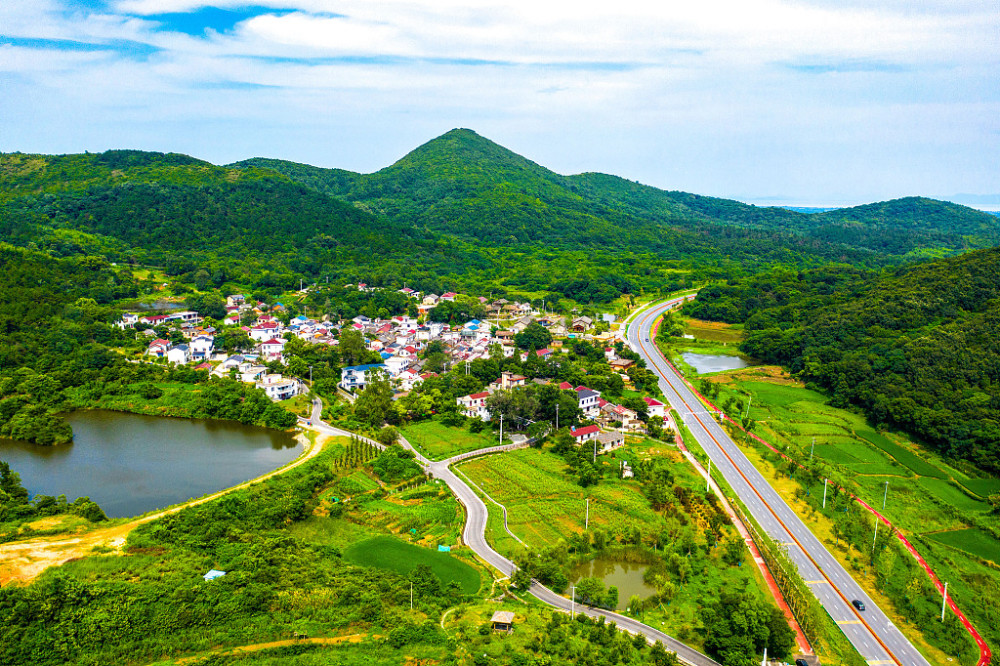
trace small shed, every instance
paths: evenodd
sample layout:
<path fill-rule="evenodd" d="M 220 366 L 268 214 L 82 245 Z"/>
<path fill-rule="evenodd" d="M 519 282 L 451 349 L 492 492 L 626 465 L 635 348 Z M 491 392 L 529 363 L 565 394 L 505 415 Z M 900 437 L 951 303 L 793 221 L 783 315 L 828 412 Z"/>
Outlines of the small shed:
<path fill-rule="evenodd" d="M 491 618 L 492 631 L 496 631 L 510 633 L 513 629 L 513 621 L 516 613 L 509 611 L 496 611 Z"/>
<path fill-rule="evenodd" d="M 224 571 L 212 569 L 203 575 L 204 581 L 210 581 L 222 577 L 227 573 Z"/>

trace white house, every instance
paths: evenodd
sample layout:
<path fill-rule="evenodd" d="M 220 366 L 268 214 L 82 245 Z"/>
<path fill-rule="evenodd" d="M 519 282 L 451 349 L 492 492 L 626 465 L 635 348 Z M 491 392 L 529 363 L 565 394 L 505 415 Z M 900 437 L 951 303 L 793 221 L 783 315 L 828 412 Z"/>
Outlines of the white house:
<path fill-rule="evenodd" d="M 210 357 L 214 350 L 214 339 L 212 336 L 202 335 L 192 339 L 189 344 L 191 355 L 194 360 L 206 360 Z"/>
<path fill-rule="evenodd" d="M 149 346 L 146 353 L 151 356 L 159 358 L 165 357 L 172 345 L 171 341 L 164 339 L 155 339 Z"/>
<path fill-rule="evenodd" d="M 276 338 L 263 342 L 260 346 L 261 353 L 266 360 L 271 360 L 280 359 L 282 355 L 286 341 L 278 338 Z"/>
<path fill-rule="evenodd" d="M 132 313 L 123 313 L 122 320 L 116 324 L 121 328 L 134 328 L 135 324 L 139 322 L 139 315 Z"/>
<path fill-rule="evenodd" d="M 465 416 L 469 418 L 479 418 L 484 421 L 490 420 L 490 414 L 486 406 L 486 400 L 491 394 L 487 392 L 472 394 L 458 398 L 457 403 Z"/>
<path fill-rule="evenodd" d="M 363 390 L 371 380 L 371 372 L 378 372 L 386 373 L 387 370 L 385 364 L 369 364 L 366 365 L 346 367 L 342 369 L 342 377 L 340 385 L 344 388 L 350 391 L 354 391 Z"/>
<path fill-rule="evenodd" d="M 665 416 L 665 405 L 659 401 L 649 397 L 642 398 L 647 405 L 647 411 L 650 417 L 657 416 L 661 418 Z"/>
<path fill-rule="evenodd" d="M 270 340 L 276 337 L 280 334 L 280 324 L 275 321 L 268 321 L 259 323 L 250 329 L 249 335 L 254 341 L 262 342 Z"/>
<path fill-rule="evenodd" d="M 573 436 L 575 443 L 579 445 L 597 438 L 601 432 L 600 426 L 592 425 L 579 428 L 571 428 L 570 433 Z"/>
<path fill-rule="evenodd" d="M 267 395 L 271 400 L 276 401 L 288 399 L 298 394 L 299 390 L 299 385 L 297 381 L 287 378 L 283 378 L 281 374 L 267 374 L 254 383 L 256 387 L 264 390 Z"/>
<path fill-rule="evenodd" d="M 185 344 L 180 344 L 169 349 L 166 354 L 166 357 L 169 362 L 179 365 L 190 363 L 191 355 L 190 348 Z"/>

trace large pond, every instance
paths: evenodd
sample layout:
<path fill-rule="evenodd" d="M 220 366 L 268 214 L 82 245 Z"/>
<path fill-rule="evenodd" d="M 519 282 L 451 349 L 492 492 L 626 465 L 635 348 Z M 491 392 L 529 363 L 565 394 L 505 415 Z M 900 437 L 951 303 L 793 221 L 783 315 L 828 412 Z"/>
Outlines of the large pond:
<path fill-rule="evenodd" d="M 66 495 L 69 501 L 86 495 L 99 504 L 110 518 L 137 515 L 232 486 L 272 470 L 297 457 L 302 447 L 290 433 L 243 425 L 235 422 L 157 417 L 96 410 L 75 412 L 66 416 L 74 431 L 74 443 L 55 447 L 38 446 L 22 442 L 0 439 L 0 460 L 6 461 L 20 475 L 22 484 L 31 494 Z"/>
<path fill-rule="evenodd" d="M 732 355 L 710 354 L 704 354 L 692 352 L 685 352 L 680 355 L 685 362 L 693 368 L 700 374 L 718 372 L 744 368 L 750 365 L 747 361 L 738 356 Z"/>
<path fill-rule="evenodd" d="M 620 561 L 610 556 L 601 556 L 579 565 L 573 569 L 573 581 L 577 582 L 584 577 L 595 577 L 601 579 L 607 587 L 616 586 L 619 592 L 618 603 L 616 610 L 620 611 L 626 609 L 631 596 L 636 595 L 643 599 L 656 595 L 656 589 L 644 583 L 643 578 L 645 572 L 649 565 L 637 563 Z"/>

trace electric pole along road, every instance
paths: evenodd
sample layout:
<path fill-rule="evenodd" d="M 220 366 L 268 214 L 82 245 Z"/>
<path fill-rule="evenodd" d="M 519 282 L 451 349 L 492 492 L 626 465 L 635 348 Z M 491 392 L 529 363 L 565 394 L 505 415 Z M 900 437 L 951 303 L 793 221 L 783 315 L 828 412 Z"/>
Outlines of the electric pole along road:
<path fill-rule="evenodd" d="M 869 665 L 930 666 L 928 662 L 879 608 L 754 467 L 704 405 L 660 354 L 653 341 L 653 325 L 664 312 L 681 304 L 684 299 L 678 298 L 660 304 L 637 315 L 628 328 L 627 341 L 645 360 L 649 369 L 659 375 L 659 384 L 670 405 L 679 413 L 683 422 L 711 460 L 713 468 L 721 474 L 766 533 L 776 542 L 784 546 L 806 584 Z M 861 611 L 851 603 L 855 600 L 863 602 L 865 610 Z"/>

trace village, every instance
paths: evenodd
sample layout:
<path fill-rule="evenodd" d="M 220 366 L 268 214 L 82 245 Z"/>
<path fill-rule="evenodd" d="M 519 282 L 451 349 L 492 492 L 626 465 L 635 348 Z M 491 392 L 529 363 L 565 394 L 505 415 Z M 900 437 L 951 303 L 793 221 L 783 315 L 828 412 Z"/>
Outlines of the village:
<path fill-rule="evenodd" d="M 309 345 L 339 346 L 345 333 L 359 339 L 373 362 L 341 368 L 338 392 L 350 402 L 377 377 L 388 380 L 396 399 L 403 398 L 425 381 L 455 367 L 467 369 L 474 361 L 518 357 L 523 364 L 532 353 L 540 360 L 556 364 L 580 342 L 602 350 L 604 361 L 625 389 L 635 389 L 630 372 L 636 370 L 637 357 L 623 346 L 615 316 L 606 314 L 596 320 L 589 316 L 558 315 L 534 308 L 529 303 L 478 298 L 488 316 L 453 325 L 430 320 L 429 313 L 440 304 L 460 298 L 457 293 L 424 294 L 406 287 L 398 291 L 416 303 L 417 316 L 401 315 L 379 320 L 360 315 L 348 320 L 314 319 L 302 314 L 290 317 L 283 303 L 252 302 L 239 293 L 226 297 L 226 315 L 221 322 L 203 319 L 198 312 L 187 310 L 156 314 L 125 313 L 118 326 L 143 329 L 141 335 L 150 339 L 144 355 L 148 361 L 208 371 L 213 376 L 233 378 L 261 389 L 272 401 L 283 401 L 308 392 L 310 376 L 291 376 L 286 365 L 285 349 L 294 337 Z M 455 397 L 458 412 L 467 419 L 496 423 L 497 415 L 489 406 L 489 397 L 500 391 L 516 391 L 530 385 L 553 386 L 576 395 L 576 414 L 563 414 L 575 444 L 592 446 L 595 455 L 624 446 L 626 434 L 658 433 L 668 416 L 663 402 L 647 395 L 630 407 L 607 400 L 599 389 L 504 371 L 480 391 Z M 544 331 L 545 347 L 518 348 L 517 340 L 529 327 Z M 217 345 L 218 338 L 235 332 L 243 333 L 241 348 L 228 352 Z M 432 348 L 444 353 L 443 367 L 429 368 L 426 352 Z M 346 286 L 363 291 L 376 290 L 363 283 Z M 554 425 L 559 428 L 558 406 Z"/>

